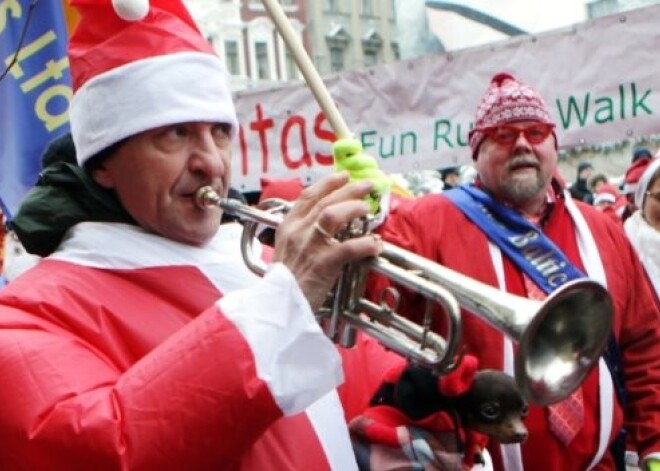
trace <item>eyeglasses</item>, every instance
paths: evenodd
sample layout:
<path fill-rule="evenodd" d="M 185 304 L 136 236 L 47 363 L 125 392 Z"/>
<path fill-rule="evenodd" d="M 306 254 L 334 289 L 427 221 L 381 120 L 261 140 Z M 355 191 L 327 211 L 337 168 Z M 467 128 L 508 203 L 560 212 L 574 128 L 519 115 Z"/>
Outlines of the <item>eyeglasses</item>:
<path fill-rule="evenodd" d="M 653 192 L 647 191 L 645 194 L 656 201 L 656 202 L 660 202 L 660 191 L 658 192 Z"/>
<path fill-rule="evenodd" d="M 478 129 L 475 131 L 480 131 L 500 145 L 505 146 L 510 146 L 514 144 L 522 133 L 526 140 L 531 144 L 536 145 L 542 143 L 551 133 L 556 125 L 549 123 L 537 123 L 522 128 L 506 124 Z"/>

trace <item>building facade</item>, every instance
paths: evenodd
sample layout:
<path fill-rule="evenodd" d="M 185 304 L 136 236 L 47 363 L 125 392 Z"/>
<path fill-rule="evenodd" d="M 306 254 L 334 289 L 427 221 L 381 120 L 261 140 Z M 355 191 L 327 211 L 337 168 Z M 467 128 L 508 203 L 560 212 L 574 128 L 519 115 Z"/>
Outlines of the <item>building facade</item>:
<path fill-rule="evenodd" d="M 279 0 L 293 29 L 300 39 L 320 74 L 324 74 L 396 60 L 398 56 L 394 0 Z M 232 88 L 236 91 L 258 87 L 271 86 L 302 78 L 297 66 L 260 0 L 185 0 L 187 7 L 205 35 L 225 62 L 232 79 Z"/>
<path fill-rule="evenodd" d="M 325 74 L 344 70 L 371 66 L 379 63 L 390 62 L 399 59 L 394 0 L 307 0 L 308 27 L 313 61 L 321 74 Z"/>
<path fill-rule="evenodd" d="M 293 80 L 300 80 L 301 76 L 292 58 L 260 0 L 186 0 L 185 2 L 195 20 L 204 34 L 224 61 L 231 76 L 231 84 L 234 91 L 258 87 L 271 86 Z M 305 46 L 309 49 L 309 42 L 305 31 L 306 15 L 305 0 L 279 0 L 291 26 Z"/>

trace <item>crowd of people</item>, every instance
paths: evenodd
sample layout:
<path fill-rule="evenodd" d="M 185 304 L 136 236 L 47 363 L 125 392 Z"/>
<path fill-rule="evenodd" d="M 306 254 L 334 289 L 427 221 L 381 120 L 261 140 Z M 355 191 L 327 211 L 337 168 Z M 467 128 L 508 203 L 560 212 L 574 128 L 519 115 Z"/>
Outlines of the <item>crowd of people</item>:
<path fill-rule="evenodd" d="M 0 470 L 302 470 L 475 469 L 552 471 L 625 470 L 627 453 L 645 470 L 660 471 L 660 258 L 656 249 L 660 230 L 660 159 L 637 151 L 621 190 L 594 174 L 591 164 L 580 165 L 574 185 L 559 179 L 557 126 L 542 97 L 532 86 L 505 72 L 492 77 L 477 108 L 469 142 L 476 178 L 471 184 L 459 184 L 456 168 L 442 173 L 448 190 L 374 209 L 372 181 L 354 181 L 351 171 L 334 172 L 305 188 L 297 180 L 285 186 L 293 205 L 263 253 L 270 263 L 264 278 L 247 270 L 240 251 L 241 227 L 217 206 L 200 205 L 197 192 L 208 185 L 221 197 L 231 193 L 231 149 L 238 125 L 225 68 L 180 1 L 168 1 L 137 9 L 129 2 L 76 2 L 81 18 L 68 48 L 74 91 L 70 109 L 71 133 L 50 144 L 39 180 L 12 221 L 11 234 L 35 259 L 0 292 Z M 360 333 L 352 349 L 334 345 L 316 318 L 345 265 L 382 254 L 384 240 L 511 295 L 542 301 L 565 283 L 588 277 L 605 287 L 612 299 L 613 325 L 607 348 L 581 385 L 558 403 L 520 407 L 528 430 L 517 442 L 505 443 L 465 430 L 443 401 L 468 392 L 477 368 L 514 374 L 515 341 L 462 307 L 462 351 L 457 370 L 437 376 Z M 398 311 L 415 322 L 428 310 L 420 293 L 402 290 Z M 371 215 L 381 210 L 382 225 L 357 237 L 336 237 L 351 221 Z M 372 273 L 366 295 L 376 301 L 394 282 Z M 430 325 L 437 334 L 449 335 L 440 311 Z M 489 402 L 483 412 L 495 424 L 502 405 Z M 360 427 L 361 452 L 354 452 L 356 424 Z M 276 182 L 263 187 L 276 194 Z"/>

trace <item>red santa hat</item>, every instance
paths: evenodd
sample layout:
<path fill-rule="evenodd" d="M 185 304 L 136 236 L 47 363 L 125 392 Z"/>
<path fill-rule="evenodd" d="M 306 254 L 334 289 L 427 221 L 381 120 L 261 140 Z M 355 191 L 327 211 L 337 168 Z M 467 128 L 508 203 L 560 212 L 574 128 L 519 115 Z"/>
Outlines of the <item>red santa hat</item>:
<path fill-rule="evenodd" d="M 542 98 L 532 87 L 519 81 L 509 73 L 498 73 L 492 79 L 477 109 L 474 127 L 469 134 L 469 143 L 472 150 L 473 159 L 476 160 L 479 147 L 485 138 L 485 134 L 481 130 L 485 128 L 518 121 L 531 120 L 549 123 L 554 123 Z"/>
<path fill-rule="evenodd" d="M 597 205 L 607 203 L 614 204 L 619 196 L 619 193 L 615 186 L 609 183 L 605 183 L 600 186 L 598 191 L 594 197 L 594 205 Z"/>
<path fill-rule="evenodd" d="M 650 157 L 644 157 L 634 161 L 625 172 L 624 181 L 622 192 L 625 194 L 634 194 L 642 175 L 652 160 Z"/>
<path fill-rule="evenodd" d="M 99 152 L 132 135 L 161 126 L 193 121 L 230 123 L 234 132 L 238 126 L 225 67 L 208 42 L 203 37 L 181 0 L 70 0 L 80 14 L 80 19 L 69 45 L 69 57 L 74 93 L 69 110 L 71 129 L 80 166 Z"/>
<path fill-rule="evenodd" d="M 277 198 L 292 202 L 293 201 L 297 200 L 304 188 L 301 180 L 297 177 L 286 179 L 278 179 L 266 177 L 262 177 L 260 180 L 261 187 L 260 202 L 271 198 Z"/>

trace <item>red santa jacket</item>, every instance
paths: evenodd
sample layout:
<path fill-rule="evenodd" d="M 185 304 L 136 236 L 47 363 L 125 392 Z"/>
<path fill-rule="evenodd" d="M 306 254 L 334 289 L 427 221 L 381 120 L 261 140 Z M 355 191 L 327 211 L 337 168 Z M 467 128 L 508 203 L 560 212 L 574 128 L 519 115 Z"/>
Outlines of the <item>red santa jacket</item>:
<path fill-rule="evenodd" d="M 660 327 L 658 311 L 637 258 L 619 225 L 590 206 L 560 196 L 543 228 L 544 233 L 559 246 L 576 266 L 607 285 L 615 304 L 614 333 L 623 352 L 629 406 L 627 410 L 626 427 L 633 442 L 643 457 L 660 455 Z M 449 200 L 441 195 L 431 195 L 399 206 L 393 210 L 381 231 L 385 239 L 489 285 L 503 287 L 511 293 L 525 297 L 526 291 L 520 270 L 491 244 L 484 233 L 464 216 Z M 530 437 L 522 446 L 490 446 L 496 469 L 526 469 L 535 471 L 601 469 L 614 469 L 607 447 L 623 423 L 623 412 L 616 399 L 609 373 L 601 359 L 601 364 L 590 373 L 582 387 L 585 401 L 585 424 L 567 449 L 549 432 L 545 408 L 532 407 L 527 421 Z M 510 341 L 484 321 L 467 312 L 463 312 L 463 340 L 468 352 L 478 357 L 482 367 L 503 369 L 512 372 L 512 349 Z M 424 311 L 419 298 L 409 293 L 401 309 L 414 319 Z M 379 290 L 386 282 L 382 278 L 372 284 L 371 290 Z M 442 333 L 443 326 L 438 322 L 435 329 Z"/>
<path fill-rule="evenodd" d="M 0 468 L 4 471 L 27 470 L 239 470 L 356 469 L 345 420 L 364 410 L 383 373 L 402 360 L 369 340 L 361 340 L 360 347 L 341 354 L 322 333 L 289 270 L 277 264 L 263 280 L 250 274 L 240 259 L 236 232 L 226 225 L 208 248 L 189 247 L 148 234 L 135 227 L 119 224 L 84 223 L 75 227 L 60 249 L 0 292 Z M 345 413 L 336 390 L 346 374 L 348 384 L 340 389 Z"/>

